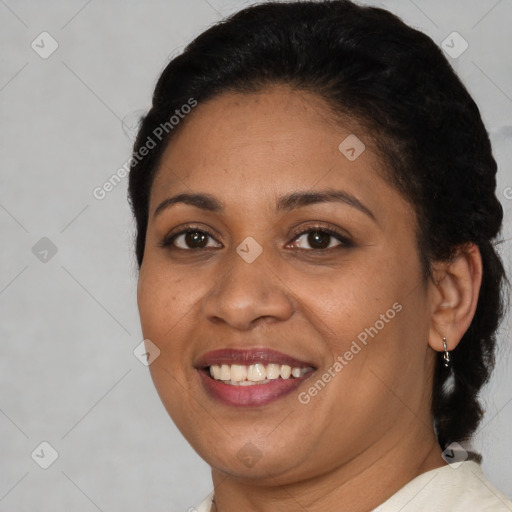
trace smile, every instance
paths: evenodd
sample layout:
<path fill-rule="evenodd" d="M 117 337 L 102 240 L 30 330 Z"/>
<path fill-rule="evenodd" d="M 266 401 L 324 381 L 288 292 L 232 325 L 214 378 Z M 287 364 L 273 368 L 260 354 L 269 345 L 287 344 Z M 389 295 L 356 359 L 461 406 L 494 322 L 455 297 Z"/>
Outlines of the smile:
<path fill-rule="evenodd" d="M 314 373 L 316 367 L 310 362 L 267 348 L 261 347 L 250 349 L 241 349 L 229 348 L 212 351 L 202 355 L 196 362 L 195 367 L 200 376 L 204 389 L 210 398 L 229 406 L 257 407 L 265 405 L 284 397 L 292 392 Z"/>
<path fill-rule="evenodd" d="M 266 365 L 257 363 L 255 364 L 247 365 L 231 364 L 233 365 L 224 364 L 220 365 L 216 364 L 209 367 L 209 371 L 212 378 L 218 381 L 222 381 L 226 384 L 238 386 L 246 386 L 269 383 L 277 379 L 284 379 L 299 378 L 314 369 L 310 367 L 302 368 L 298 367 L 294 367 L 284 364 L 271 363 Z"/>

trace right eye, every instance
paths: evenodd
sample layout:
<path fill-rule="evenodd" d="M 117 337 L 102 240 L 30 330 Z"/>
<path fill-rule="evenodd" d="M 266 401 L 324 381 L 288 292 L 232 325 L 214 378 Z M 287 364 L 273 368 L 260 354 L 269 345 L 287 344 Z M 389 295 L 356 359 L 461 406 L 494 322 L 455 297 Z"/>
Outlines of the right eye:
<path fill-rule="evenodd" d="M 188 250 L 199 250 L 208 247 L 208 238 L 214 239 L 212 234 L 206 230 L 197 228 L 192 226 L 174 234 L 165 236 L 159 244 L 160 247 L 173 249 Z"/>

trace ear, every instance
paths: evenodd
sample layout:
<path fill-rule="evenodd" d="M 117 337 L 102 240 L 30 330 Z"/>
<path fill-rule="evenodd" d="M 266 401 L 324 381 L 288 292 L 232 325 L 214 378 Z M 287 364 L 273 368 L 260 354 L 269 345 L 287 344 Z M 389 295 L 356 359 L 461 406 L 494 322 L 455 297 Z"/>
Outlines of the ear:
<path fill-rule="evenodd" d="M 480 252 L 476 244 L 471 243 L 460 246 L 455 256 L 448 262 L 442 262 L 436 263 L 433 272 L 433 279 L 429 284 L 429 298 L 431 313 L 431 318 L 429 334 L 429 346 L 437 351 L 443 351 L 443 337 L 446 337 L 447 350 L 453 350 L 458 344 L 470 325 L 476 310 L 482 278 L 482 261 Z"/>

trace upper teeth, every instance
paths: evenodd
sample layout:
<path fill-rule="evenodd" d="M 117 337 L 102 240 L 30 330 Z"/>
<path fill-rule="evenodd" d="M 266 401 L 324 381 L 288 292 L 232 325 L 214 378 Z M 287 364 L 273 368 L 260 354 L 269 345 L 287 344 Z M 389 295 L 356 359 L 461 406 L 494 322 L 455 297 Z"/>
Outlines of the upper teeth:
<path fill-rule="evenodd" d="M 288 365 L 282 365 L 273 363 L 265 365 L 258 363 L 247 366 L 234 364 L 230 365 L 226 364 L 210 366 L 210 375 L 217 380 L 230 381 L 230 383 L 251 382 L 256 382 L 273 380 L 278 378 L 287 379 L 291 376 L 298 378 L 308 372 L 311 368 L 306 368 L 292 367 Z"/>

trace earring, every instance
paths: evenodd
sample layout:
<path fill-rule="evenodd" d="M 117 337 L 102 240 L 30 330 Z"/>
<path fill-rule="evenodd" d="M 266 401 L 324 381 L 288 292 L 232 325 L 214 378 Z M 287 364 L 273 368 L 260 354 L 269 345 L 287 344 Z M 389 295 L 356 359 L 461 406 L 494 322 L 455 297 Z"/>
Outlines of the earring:
<path fill-rule="evenodd" d="M 443 337 L 443 344 L 444 352 L 443 356 L 445 368 L 450 366 L 450 354 L 448 350 L 447 351 L 446 337 Z"/>

